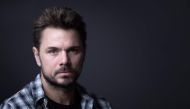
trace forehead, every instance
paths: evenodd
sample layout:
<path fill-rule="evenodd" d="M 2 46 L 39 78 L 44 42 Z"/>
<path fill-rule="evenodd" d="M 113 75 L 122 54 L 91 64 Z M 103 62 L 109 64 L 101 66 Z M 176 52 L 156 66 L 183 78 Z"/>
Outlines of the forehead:
<path fill-rule="evenodd" d="M 65 46 L 63 47 L 72 46 L 81 46 L 81 41 L 79 37 L 79 34 L 77 33 L 78 32 L 72 29 L 67 29 L 57 28 L 49 27 L 43 30 L 41 36 L 42 34 L 41 43 L 41 47 L 39 48 L 43 47 L 47 47 L 52 46 L 57 47 L 55 46 L 60 47 L 58 46 L 62 47 Z"/>

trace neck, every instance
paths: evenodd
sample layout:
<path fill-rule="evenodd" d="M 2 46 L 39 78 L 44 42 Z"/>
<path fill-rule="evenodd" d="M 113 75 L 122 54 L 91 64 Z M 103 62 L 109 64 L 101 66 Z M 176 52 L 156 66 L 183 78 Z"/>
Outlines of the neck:
<path fill-rule="evenodd" d="M 58 87 L 50 84 L 41 76 L 41 79 L 44 90 L 46 96 L 55 102 L 60 104 L 67 105 L 74 103 L 75 89 L 74 87 L 67 89 L 62 87 Z"/>

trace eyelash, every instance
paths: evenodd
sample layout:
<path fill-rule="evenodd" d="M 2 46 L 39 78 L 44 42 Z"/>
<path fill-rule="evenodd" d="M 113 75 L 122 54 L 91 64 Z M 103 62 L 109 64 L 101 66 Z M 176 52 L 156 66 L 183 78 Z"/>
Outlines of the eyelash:
<path fill-rule="evenodd" d="M 73 52 L 78 53 L 79 51 L 79 49 L 74 48 L 67 51 L 69 52 Z"/>
<path fill-rule="evenodd" d="M 57 50 L 49 50 L 48 53 L 57 53 L 59 51 Z"/>
<path fill-rule="evenodd" d="M 80 49 L 76 48 L 72 48 L 66 51 L 68 54 L 76 54 L 80 52 Z M 53 50 L 48 50 L 47 54 L 48 53 L 54 55 L 58 54 L 59 50 L 57 50 L 51 49 Z"/>

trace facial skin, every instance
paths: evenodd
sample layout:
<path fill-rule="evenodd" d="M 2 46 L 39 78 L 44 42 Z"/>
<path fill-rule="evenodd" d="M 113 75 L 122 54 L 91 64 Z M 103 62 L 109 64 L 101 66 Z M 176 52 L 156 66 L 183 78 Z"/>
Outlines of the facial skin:
<path fill-rule="evenodd" d="M 47 28 L 43 30 L 41 35 L 42 35 L 41 41 L 39 49 L 38 49 L 34 47 L 33 48 L 34 55 L 38 66 L 41 67 L 41 78 L 47 82 L 49 84 L 54 86 L 67 88 L 68 87 L 75 83 L 81 72 L 83 63 L 85 56 L 85 48 L 84 48 L 80 39 L 77 32 L 74 30 L 70 29 L 66 30 L 64 29 L 51 27 L 47 27 Z"/>

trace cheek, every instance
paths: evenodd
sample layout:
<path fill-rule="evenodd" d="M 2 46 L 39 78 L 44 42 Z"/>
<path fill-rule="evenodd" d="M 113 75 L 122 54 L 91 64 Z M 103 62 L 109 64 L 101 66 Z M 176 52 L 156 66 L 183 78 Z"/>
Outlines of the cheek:
<path fill-rule="evenodd" d="M 76 56 L 71 59 L 73 67 L 77 68 L 82 66 L 84 59 L 85 58 L 81 55 L 78 55 Z"/>
<path fill-rule="evenodd" d="M 41 58 L 42 60 L 41 59 L 43 69 L 47 72 L 47 73 L 52 72 L 56 69 L 57 64 L 58 60 L 57 62 L 56 58 L 45 57 Z"/>

